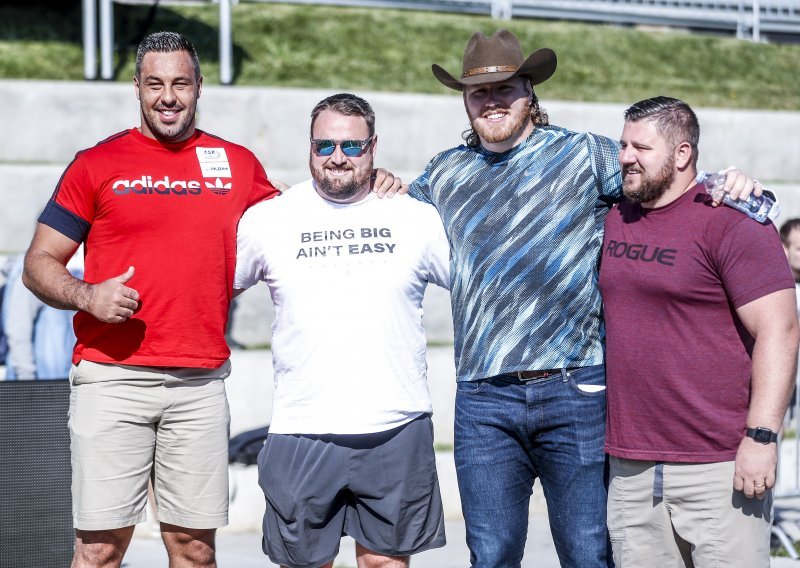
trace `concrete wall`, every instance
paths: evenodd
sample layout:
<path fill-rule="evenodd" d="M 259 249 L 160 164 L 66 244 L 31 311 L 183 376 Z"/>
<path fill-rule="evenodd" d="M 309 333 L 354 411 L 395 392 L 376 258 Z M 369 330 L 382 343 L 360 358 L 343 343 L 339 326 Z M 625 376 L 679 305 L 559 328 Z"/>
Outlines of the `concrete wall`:
<path fill-rule="evenodd" d="M 90 146 L 110 134 L 138 124 L 138 108 L 131 85 L 112 83 L 0 81 L 0 106 L 3 110 L 3 129 L 5 134 L 0 141 L 0 155 L 4 163 L 39 164 L 67 164 L 77 150 Z M 199 105 L 198 125 L 202 128 L 251 148 L 262 160 L 273 175 L 284 174 L 289 182 L 300 181 L 306 172 L 309 114 L 313 105 L 333 91 L 209 86 L 204 89 Z M 697 109 L 703 129 L 700 151 L 702 168 L 732 163 L 766 181 L 800 181 L 800 113 L 764 111 L 735 111 L 715 109 Z M 435 153 L 460 142 L 459 134 L 466 121 L 460 96 L 450 96 L 361 92 L 376 109 L 380 163 L 400 172 L 417 175 Z M 552 122 L 576 130 L 597 132 L 616 139 L 621 132 L 624 104 L 593 104 L 544 101 Z"/>
<path fill-rule="evenodd" d="M 62 172 L 78 150 L 94 145 L 109 135 L 139 124 L 138 107 L 131 84 L 31 81 L 0 81 L 0 103 L 4 135 L 0 139 L 0 200 L 7 224 L 0 230 L 0 251 L 22 250 L 28 242 L 36 217 Z M 251 148 L 262 160 L 270 176 L 292 184 L 307 178 L 307 153 L 311 107 L 332 91 L 208 86 L 203 91 L 198 110 L 198 127 Z M 779 182 L 800 185 L 800 113 L 761 111 L 733 111 L 714 109 L 697 109 L 703 129 L 700 151 L 700 168 L 711 170 L 733 164 L 770 185 Z M 377 113 L 378 165 L 392 170 L 408 181 L 416 177 L 435 153 L 461 142 L 460 133 L 467 123 L 459 96 L 377 93 L 360 93 L 372 103 Z M 624 104 L 591 104 L 544 101 L 552 122 L 575 130 L 590 131 L 617 138 L 621 132 Z"/>
<path fill-rule="evenodd" d="M 95 144 L 109 135 L 139 124 L 138 104 L 131 84 L 82 82 L 0 81 L 0 105 L 4 137 L 0 137 L 0 207 L 4 213 L 0 232 L 0 252 L 21 252 L 31 239 L 37 215 L 52 192 L 62 172 L 77 151 Z M 251 148 L 259 156 L 271 177 L 293 184 L 308 177 L 307 154 L 311 110 L 317 102 L 334 91 L 210 86 L 203 90 L 198 109 L 198 127 Z M 784 218 L 800 215 L 800 113 L 697 109 L 703 130 L 700 152 L 700 168 L 711 170 L 734 164 L 777 190 L 784 205 Z M 358 92 L 373 104 L 377 117 L 376 129 L 379 137 L 377 163 L 410 181 L 423 170 L 429 159 L 438 152 L 461 142 L 460 133 L 467 124 L 460 96 L 452 96 Z M 543 101 L 553 123 L 578 131 L 591 131 L 618 139 L 626 104 L 591 104 Z M 241 295 L 233 326 L 233 339 L 247 346 L 269 342 L 269 324 L 273 317 L 265 286 L 261 285 Z M 425 297 L 426 321 L 430 340 L 450 342 L 452 335 L 448 293 L 432 288 Z"/>

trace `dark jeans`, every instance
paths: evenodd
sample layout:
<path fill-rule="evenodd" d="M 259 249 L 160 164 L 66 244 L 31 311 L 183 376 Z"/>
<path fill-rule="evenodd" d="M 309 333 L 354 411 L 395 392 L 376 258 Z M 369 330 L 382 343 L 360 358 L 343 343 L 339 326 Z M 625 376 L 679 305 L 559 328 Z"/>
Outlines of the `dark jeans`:
<path fill-rule="evenodd" d="M 530 498 L 535 479 L 540 477 L 548 507 L 551 531 L 562 567 L 585 568 L 613 566 L 606 526 L 607 468 L 604 447 L 606 390 L 587 392 L 577 385 L 605 385 L 604 367 L 600 365 L 562 372 L 558 375 L 523 383 L 507 375 L 471 382 L 458 382 L 455 418 L 455 460 L 472 567 L 477 568 L 511 568 L 520 566 L 526 540 Z"/>

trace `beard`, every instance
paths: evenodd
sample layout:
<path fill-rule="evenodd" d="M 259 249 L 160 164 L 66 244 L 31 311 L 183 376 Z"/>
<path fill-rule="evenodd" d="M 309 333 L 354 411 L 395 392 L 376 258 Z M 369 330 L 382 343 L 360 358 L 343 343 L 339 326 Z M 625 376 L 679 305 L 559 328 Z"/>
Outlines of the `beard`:
<path fill-rule="evenodd" d="M 507 120 L 500 124 L 489 124 L 480 120 L 481 116 L 471 118 L 471 122 L 472 126 L 482 141 L 489 143 L 497 143 L 505 141 L 521 130 L 531 118 L 529 109 L 527 106 L 521 111 L 512 108 L 494 109 L 503 111 L 507 113 Z M 487 111 L 486 115 L 493 111 Z"/>
<path fill-rule="evenodd" d="M 675 178 L 674 164 L 675 164 L 674 156 L 670 155 L 665 161 L 663 165 L 658 171 L 651 175 L 641 172 L 640 177 L 639 187 L 635 188 L 631 186 L 631 179 L 627 177 L 626 170 L 628 168 L 623 168 L 623 192 L 626 198 L 635 203 L 640 204 L 650 202 L 659 198 L 669 189 Z"/>
<path fill-rule="evenodd" d="M 373 168 L 371 159 L 364 167 L 355 168 L 349 167 L 353 174 L 345 179 L 333 178 L 327 175 L 325 167 L 316 167 L 310 162 L 310 168 L 313 179 L 319 191 L 334 201 L 348 201 L 369 187 Z"/>
<path fill-rule="evenodd" d="M 187 132 L 193 128 L 196 109 L 196 99 L 192 104 L 184 108 L 181 115 L 181 119 L 177 123 L 166 125 L 160 122 L 158 118 L 158 112 L 151 108 L 147 108 L 142 104 L 140 105 L 143 118 L 151 132 L 155 135 L 157 139 L 167 142 L 176 142 L 181 141 L 187 138 Z"/>

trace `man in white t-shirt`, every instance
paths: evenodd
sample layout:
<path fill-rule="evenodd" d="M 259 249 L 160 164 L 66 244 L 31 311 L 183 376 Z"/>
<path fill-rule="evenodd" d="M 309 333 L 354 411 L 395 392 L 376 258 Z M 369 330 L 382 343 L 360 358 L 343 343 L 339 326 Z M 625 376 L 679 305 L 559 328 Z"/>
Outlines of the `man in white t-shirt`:
<path fill-rule="evenodd" d="M 240 290 L 265 280 L 276 308 L 272 347 L 276 383 L 269 437 L 259 456 L 259 481 L 267 500 L 264 522 L 264 550 L 272 561 L 288 567 L 332 566 L 343 533 L 354 537 L 359 566 L 406 567 L 410 554 L 445 545 L 443 517 L 432 442 L 431 403 L 426 380 L 426 341 L 422 324 L 422 299 L 428 282 L 449 288 L 449 245 L 436 209 L 404 195 L 387 202 L 370 193 L 372 165 L 377 144 L 374 113 L 368 102 L 352 94 L 337 94 L 322 101 L 312 110 L 310 165 L 312 179 L 292 187 L 280 198 L 251 207 L 239 222 L 235 289 Z"/>

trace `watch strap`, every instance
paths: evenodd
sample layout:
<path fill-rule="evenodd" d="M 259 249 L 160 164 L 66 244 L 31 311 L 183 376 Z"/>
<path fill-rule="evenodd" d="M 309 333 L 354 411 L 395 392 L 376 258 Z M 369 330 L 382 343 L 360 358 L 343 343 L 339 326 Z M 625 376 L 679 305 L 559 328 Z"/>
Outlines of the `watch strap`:
<path fill-rule="evenodd" d="M 770 429 L 762 427 L 757 427 L 755 428 L 746 428 L 746 435 L 757 442 L 765 445 L 770 443 L 777 442 L 778 438 L 778 434 Z"/>

